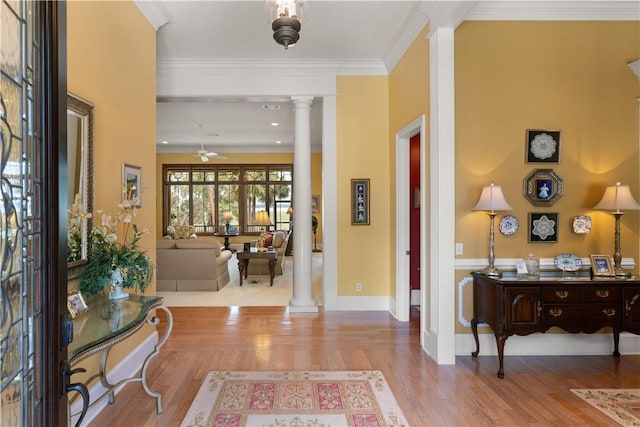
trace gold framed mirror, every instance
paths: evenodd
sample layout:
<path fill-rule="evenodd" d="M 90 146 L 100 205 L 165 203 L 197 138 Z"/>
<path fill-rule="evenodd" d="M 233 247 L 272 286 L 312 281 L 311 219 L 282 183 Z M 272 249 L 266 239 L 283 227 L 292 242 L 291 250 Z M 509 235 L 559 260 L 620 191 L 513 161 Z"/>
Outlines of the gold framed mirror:
<path fill-rule="evenodd" d="M 93 161 L 94 139 L 94 106 L 89 102 L 72 94 L 67 94 L 67 131 L 68 215 L 67 219 L 68 229 L 68 275 L 70 279 L 78 277 L 82 274 L 89 252 L 89 239 L 92 227 L 92 218 L 89 214 L 93 212 Z"/>

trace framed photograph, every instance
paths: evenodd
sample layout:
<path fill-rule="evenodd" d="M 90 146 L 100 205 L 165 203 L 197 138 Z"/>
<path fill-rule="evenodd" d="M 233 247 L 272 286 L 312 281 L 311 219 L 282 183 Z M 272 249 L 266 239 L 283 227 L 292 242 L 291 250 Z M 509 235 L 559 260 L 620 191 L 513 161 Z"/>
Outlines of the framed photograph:
<path fill-rule="evenodd" d="M 558 242 L 558 213 L 529 213 L 529 242 Z"/>
<path fill-rule="evenodd" d="M 319 212 L 319 210 L 320 196 L 316 195 L 313 195 L 312 198 L 312 212 Z"/>
<path fill-rule="evenodd" d="M 563 180 L 551 169 L 536 169 L 524 179 L 523 188 L 523 194 L 533 206 L 539 206 L 546 207 L 554 205 L 562 196 L 564 192 L 564 187 Z"/>
<path fill-rule="evenodd" d="M 73 320 L 77 315 L 78 315 L 88 310 L 88 307 L 83 297 L 79 291 L 75 291 L 68 295 L 67 306 L 69 312 Z"/>
<path fill-rule="evenodd" d="M 593 276 L 615 276 L 612 258 L 607 255 L 590 255 L 591 265 Z"/>
<path fill-rule="evenodd" d="M 526 131 L 526 163 L 559 163 L 560 157 L 560 130 L 544 130 L 530 129 Z"/>
<path fill-rule="evenodd" d="M 122 180 L 123 184 L 122 201 L 130 200 L 133 207 L 141 207 L 141 168 L 139 167 L 127 164 L 123 164 L 122 171 Z"/>
<path fill-rule="evenodd" d="M 370 225 L 370 179 L 351 179 L 351 186 L 352 203 L 351 222 L 352 225 Z"/>

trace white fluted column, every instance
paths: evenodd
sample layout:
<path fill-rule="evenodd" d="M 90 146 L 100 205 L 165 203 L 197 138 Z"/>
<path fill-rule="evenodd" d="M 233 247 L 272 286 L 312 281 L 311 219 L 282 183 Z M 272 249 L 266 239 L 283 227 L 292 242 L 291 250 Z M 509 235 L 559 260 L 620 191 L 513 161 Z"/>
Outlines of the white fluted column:
<path fill-rule="evenodd" d="M 311 199 L 311 152 L 310 129 L 310 113 L 313 97 L 301 96 L 292 97 L 295 115 L 294 164 L 294 181 L 293 202 L 294 212 L 293 265 L 293 295 L 289 305 L 290 312 L 318 312 L 318 306 L 312 295 L 312 222 Z"/>

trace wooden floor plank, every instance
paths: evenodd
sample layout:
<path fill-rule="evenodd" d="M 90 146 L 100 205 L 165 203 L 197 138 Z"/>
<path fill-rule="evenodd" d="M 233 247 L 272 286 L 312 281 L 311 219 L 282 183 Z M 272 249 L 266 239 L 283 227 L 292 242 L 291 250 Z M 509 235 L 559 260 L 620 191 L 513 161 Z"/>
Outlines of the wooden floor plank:
<path fill-rule="evenodd" d="M 411 426 L 572 426 L 576 425 L 599 426 L 614 424 L 610 419 L 570 392 L 570 388 L 640 388 L 640 356 L 509 356 L 505 357 L 506 375 L 502 381 L 496 377 L 497 357 L 488 357 L 457 356 L 455 366 L 438 366 L 420 348 L 419 319 L 413 309 L 411 322 L 397 322 L 390 314 L 382 312 L 321 312 L 317 314 L 289 314 L 287 307 L 182 307 L 171 309 L 174 317 L 174 331 L 149 368 L 148 375 L 151 388 L 162 392 L 165 411 L 160 415 L 155 414 L 155 400 L 144 393 L 138 383 L 128 384 L 116 398 L 116 402 L 107 408 L 91 423 L 91 427 L 112 426 L 176 426 L 181 422 L 208 372 L 216 370 L 379 370 L 383 372 Z"/>

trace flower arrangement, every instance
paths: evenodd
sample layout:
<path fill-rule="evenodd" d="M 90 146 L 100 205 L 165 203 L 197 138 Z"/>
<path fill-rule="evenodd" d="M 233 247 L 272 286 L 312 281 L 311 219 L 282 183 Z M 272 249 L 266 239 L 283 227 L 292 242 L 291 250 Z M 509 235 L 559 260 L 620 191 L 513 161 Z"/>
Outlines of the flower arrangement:
<path fill-rule="evenodd" d="M 136 225 L 132 222 L 137 210 L 134 205 L 135 200 L 126 200 L 118 206 L 119 212 L 115 215 L 106 215 L 100 210 L 96 211 L 101 215 L 101 223 L 92 230 L 91 237 L 91 251 L 78 289 L 89 294 L 97 294 L 110 282 L 114 270 L 119 269 L 123 279 L 120 284 L 123 288 L 133 288 L 144 292 L 153 275 L 153 264 L 145 252 L 138 247 L 138 243 L 143 234 L 148 233 L 148 229 L 139 231 Z"/>
<path fill-rule="evenodd" d="M 75 194 L 74 202 L 68 210 L 67 218 L 68 232 L 68 247 L 67 262 L 69 263 L 81 260 L 82 258 L 82 237 L 83 219 L 87 219 L 92 217 L 91 213 L 82 212 L 82 199 L 80 193 Z"/>

